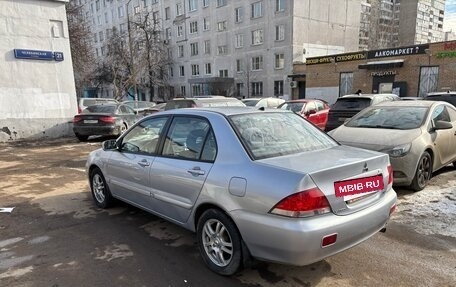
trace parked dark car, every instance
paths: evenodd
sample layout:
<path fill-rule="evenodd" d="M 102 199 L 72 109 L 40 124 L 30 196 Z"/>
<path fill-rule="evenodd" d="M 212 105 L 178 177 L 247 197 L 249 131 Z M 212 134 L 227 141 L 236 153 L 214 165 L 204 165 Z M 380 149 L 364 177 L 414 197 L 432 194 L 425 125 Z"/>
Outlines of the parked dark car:
<path fill-rule="evenodd" d="M 330 131 L 338 127 L 344 123 L 348 119 L 352 117 L 362 110 L 370 106 L 375 105 L 382 102 L 400 100 L 400 97 L 394 94 L 364 94 L 360 95 L 354 94 L 356 95 L 348 95 L 338 98 L 336 102 L 332 105 L 330 110 L 328 114 L 328 121 L 325 128 L 325 131 Z"/>
<path fill-rule="evenodd" d="M 425 100 L 438 101 L 442 101 L 447 102 L 453 105 L 454 106 L 456 106 L 456 91 L 448 91 L 444 92 L 439 92 L 429 93 L 425 98 Z"/>
<path fill-rule="evenodd" d="M 195 98 L 179 98 L 168 101 L 165 106 L 165 110 L 169 110 L 183 108 L 207 107 L 215 107 L 232 106 L 230 107 L 239 106 L 244 106 L 246 105 L 236 98 L 226 97 L 218 97 L 216 98 L 212 97 L 206 98 L 200 97 Z"/>
<path fill-rule="evenodd" d="M 281 104 L 277 107 L 279 109 L 290 110 L 300 115 L 308 120 L 314 124 L 321 129 L 324 130 L 328 119 L 328 113 L 330 108 L 328 104 L 322 100 L 312 99 L 303 99 L 299 100 L 294 100 L 285 102 Z"/>
<path fill-rule="evenodd" d="M 74 116 L 73 123 L 73 130 L 77 138 L 81 141 L 86 141 L 89 136 L 97 135 L 110 136 L 116 136 L 120 135 L 136 122 L 139 117 L 133 109 L 123 104 L 104 104 L 102 105 L 92 105 L 83 110 L 81 114 Z"/>

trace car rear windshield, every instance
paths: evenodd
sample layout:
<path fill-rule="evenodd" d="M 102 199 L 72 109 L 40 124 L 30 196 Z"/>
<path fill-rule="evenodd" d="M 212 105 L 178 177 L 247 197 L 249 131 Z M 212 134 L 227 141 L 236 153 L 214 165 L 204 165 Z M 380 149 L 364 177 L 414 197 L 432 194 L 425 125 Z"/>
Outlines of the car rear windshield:
<path fill-rule="evenodd" d="M 369 98 L 339 98 L 336 102 L 331 108 L 333 110 L 361 110 L 371 105 L 371 99 Z"/>
<path fill-rule="evenodd" d="M 182 108 L 190 108 L 194 106 L 195 105 L 193 101 L 191 100 L 177 100 L 175 101 L 168 101 L 165 106 L 165 110 L 179 109 Z"/>
<path fill-rule="evenodd" d="M 239 100 L 234 98 L 228 99 L 227 98 L 223 99 L 219 99 L 213 98 L 215 99 L 200 99 L 196 100 L 196 103 L 198 107 L 219 107 L 230 106 L 230 107 L 234 106 L 238 107 L 243 106 L 245 106 L 245 104 Z"/>
<path fill-rule="evenodd" d="M 288 103 L 284 103 L 278 107 L 281 109 L 288 110 L 294 111 L 293 112 L 297 113 L 301 112 L 301 111 L 305 104 L 304 102 L 290 102 Z"/>
<path fill-rule="evenodd" d="M 271 113 L 264 112 L 260 113 L 254 113 L 229 116 L 233 126 L 245 147 L 255 160 L 280 156 L 324 149 L 338 145 L 335 141 L 301 117 L 293 113 L 283 112 L 285 113 Z"/>
<path fill-rule="evenodd" d="M 105 99 L 84 99 L 83 101 L 83 105 L 85 106 L 89 106 L 98 104 L 109 103 L 116 103 L 116 100 L 112 99 L 113 100 Z"/>
<path fill-rule="evenodd" d="M 419 127 L 423 124 L 428 108 L 426 107 L 407 107 L 401 106 L 399 107 L 376 107 L 357 115 L 344 125 L 348 127 L 382 128 L 387 129 L 402 129 L 400 130 L 414 129 Z"/>
<path fill-rule="evenodd" d="M 86 114 L 89 113 L 99 113 L 114 114 L 117 108 L 117 106 L 111 105 L 92 105 L 94 106 L 90 106 L 85 109 L 84 109 L 82 113 Z"/>

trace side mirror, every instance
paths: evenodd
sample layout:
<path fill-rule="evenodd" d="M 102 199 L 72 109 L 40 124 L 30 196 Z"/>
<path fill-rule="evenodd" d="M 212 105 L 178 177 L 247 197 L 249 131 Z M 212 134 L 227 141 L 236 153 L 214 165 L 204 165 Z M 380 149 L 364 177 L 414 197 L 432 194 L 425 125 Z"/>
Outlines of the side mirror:
<path fill-rule="evenodd" d="M 110 139 L 112 140 L 107 140 L 102 143 L 102 149 L 106 151 L 113 150 L 118 150 L 118 148 L 117 141 L 114 139 Z"/>
<path fill-rule="evenodd" d="M 314 109 L 312 109 L 308 111 L 304 114 L 307 116 L 309 116 L 313 114 L 316 114 L 316 110 Z"/>
<path fill-rule="evenodd" d="M 450 122 L 442 121 L 436 121 L 435 120 L 433 129 L 436 130 L 444 130 L 453 128 L 453 126 Z"/>

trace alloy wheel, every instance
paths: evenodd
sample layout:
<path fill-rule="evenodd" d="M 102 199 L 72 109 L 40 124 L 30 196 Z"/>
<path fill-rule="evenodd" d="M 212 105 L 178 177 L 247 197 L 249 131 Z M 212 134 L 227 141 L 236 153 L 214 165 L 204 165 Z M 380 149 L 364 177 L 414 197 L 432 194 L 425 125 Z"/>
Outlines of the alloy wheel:
<path fill-rule="evenodd" d="M 206 253 L 210 260 L 215 264 L 220 267 L 224 267 L 228 265 L 231 261 L 233 257 L 233 243 L 230 235 L 223 223 L 216 219 L 211 219 L 206 221 L 203 228 L 202 237 L 202 242 Z"/>

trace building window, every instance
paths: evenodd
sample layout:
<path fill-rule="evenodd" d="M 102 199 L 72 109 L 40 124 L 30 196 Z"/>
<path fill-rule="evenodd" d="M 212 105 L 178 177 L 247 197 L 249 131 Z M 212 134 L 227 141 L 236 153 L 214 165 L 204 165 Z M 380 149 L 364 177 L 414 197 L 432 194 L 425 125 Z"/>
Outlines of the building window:
<path fill-rule="evenodd" d="M 275 6 L 275 10 L 276 12 L 280 12 L 285 10 L 285 0 L 276 0 Z"/>
<path fill-rule="evenodd" d="M 171 65 L 169 68 L 169 75 L 170 77 L 174 77 L 174 73 L 173 68 Z"/>
<path fill-rule="evenodd" d="M 281 80 L 279 81 L 274 81 L 274 95 L 277 96 L 282 96 L 283 94 L 283 83 L 285 83 Z"/>
<path fill-rule="evenodd" d="M 180 66 L 179 69 L 179 75 L 182 77 L 186 76 L 185 75 L 185 70 L 184 66 Z"/>
<path fill-rule="evenodd" d="M 194 96 L 198 96 L 202 95 L 202 84 L 194 84 L 190 87 L 192 87 L 192 95 Z"/>
<path fill-rule="evenodd" d="M 176 15 L 178 16 L 183 15 L 184 12 L 183 9 L 182 3 L 177 3 L 176 6 Z"/>
<path fill-rule="evenodd" d="M 425 97 L 429 92 L 433 92 L 437 91 L 438 85 L 439 66 L 433 66 L 431 67 L 421 67 L 420 74 L 419 93 L 418 97 Z"/>
<path fill-rule="evenodd" d="M 224 55 L 228 53 L 228 49 L 227 45 L 221 45 L 223 46 L 218 46 L 218 54 L 220 55 Z"/>
<path fill-rule="evenodd" d="M 218 22 L 217 25 L 217 30 L 220 31 L 225 31 L 227 28 L 227 21 L 220 21 L 222 22 Z"/>
<path fill-rule="evenodd" d="M 284 54 L 282 53 L 278 54 L 275 54 L 275 68 L 278 69 L 283 69 L 284 67 Z"/>
<path fill-rule="evenodd" d="M 193 34 L 198 32 L 198 30 L 197 21 L 192 21 L 194 22 L 190 22 L 190 34 Z"/>
<path fill-rule="evenodd" d="M 185 96 L 186 94 L 186 87 L 184 86 L 180 86 L 180 91 L 182 96 Z"/>
<path fill-rule="evenodd" d="M 237 7 L 239 8 L 235 8 L 235 22 L 238 23 L 242 22 L 243 18 L 243 8 L 241 7 Z"/>
<path fill-rule="evenodd" d="M 203 2 L 203 7 L 208 7 L 209 5 L 209 1 L 211 0 L 202 0 Z"/>
<path fill-rule="evenodd" d="M 256 71 L 254 70 L 259 70 L 263 69 L 263 56 L 256 56 L 258 57 L 253 57 L 251 60 L 251 70 Z"/>
<path fill-rule="evenodd" d="M 100 0 L 96 0 L 96 11 L 99 11 L 100 7 Z"/>
<path fill-rule="evenodd" d="M 97 18 L 98 25 L 101 25 L 102 23 L 102 19 L 101 15 L 98 15 Z"/>
<path fill-rule="evenodd" d="M 182 37 L 183 35 L 183 25 L 181 24 L 182 25 L 178 25 L 177 28 L 177 37 Z"/>
<path fill-rule="evenodd" d="M 158 2 L 158 0 L 152 0 L 152 4 L 157 4 Z"/>
<path fill-rule="evenodd" d="M 105 22 L 106 24 L 109 23 L 109 19 L 108 14 L 106 11 L 104 14 Z"/>
<path fill-rule="evenodd" d="M 207 31 L 210 30 L 210 21 L 209 17 L 207 17 L 203 19 L 203 31 Z"/>
<path fill-rule="evenodd" d="M 228 70 L 226 69 L 222 69 L 224 70 L 219 70 L 219 77 L 228 77 Z"/>
<path fill-rule="evenodd" d="M 242 96 L 243 98 L 243 93 L 244 85 L 243 83 L 236 83 L 236 91 L 237 97 L 241 98 Z"/>
<path fill-rule="evenodd" d="M 285 26 L 283 25 L 279 25 L 275 26 L 275 40 L 278 41 L 283 41 L 285 38 Z"/>
<path fill-rule="evenodd" d="M 165 36 L 168 41 L 172 36 L 171 29 L 171 28 L 166 28 L 165 31 Z"/>
<path fill-rule="evenodd" d="M 197 64 L 192 64 L 191 67 L 192 72 L 192 76 L 198 76 L 199 74 L 199 65 Z"/>
<path fill-rule="evenodd" d="M 104 46 L 102 46 L 101 49 L 101 55 L 104 56 L 105 54 L 105 50 L 106 50 Z"/>
<path fill-rule="evenodd" d="M 235 48 L 242 48 L 244 45 L 244 39 L 243 34 L 236 34 L 235 37 Z"/>
<path fill-rule="evenodd" d="M 263 16 L 263 3 L 264 2 L 261 1 L 251 4 L 251 18 L 255 19 Z"/>
<path fill-rule="evenodd" d="M 103 31 L 100 31 L 99 34 L 99 38 L 100 42 L 104 41 L 104 36 Z"/>
<path fill-rule="evenodd" d="M 170 19 L 170 7 L 166 7 L 165 10 L 165 19 L 168 20 Z"/>
<path fill-rule="evenodd" d="M 236 62 L 236 72 L 238 73 L 242 73 L 243 71 L 243 61 L 241 59 L 237 59 Z"/>
<path fill-rule="evenodd" d="M 258 45 L 263 43 L 263 30 L 261 29 L 256 30 L 252 31 L 252 45 Z"/>
<path fill-rule="evenodd" d="M 227 4 L 227 0 L 217 0 L 217 7 L 226 6 Z"/>
<path fill-rule="evenodd" d="M 198 44 L 196 41 L 195 43 L 191 43 L 190 46 L 191 52 L 191 56 L 195 56 L 198 55 Z"/>
<path fill-rule="evenodd" d="M 184 47 L 183 45 L 179 45 L 178 48 L 178 57 L 180 58 L 184 57 Z"/>
<path fill-rule="evenodd" d="M 252 82 L 251 85 L 251 96 L 262 96 L 263 94 L 263 82 Z"/>
<path fill-rule="evenodd" d="M 193 11 L 197 10 L 197 0 L 188 0 L 188 3 L 189 11 Z"/>
<path fill-rule="evenodd" d="M 121 34 L 125 33 L 127 29 L 127 25 L 126 23 L 122 23 L 121 25 L 120 23 L 120 28 L 119 30 Z"/>
<path fill-rule="evenodd" d="M 210 40 L 205 40 L 204 43 L 204 54 L 209 54 L 211 53 L 210 44 Z"/>
<path fill-rule="evenodd" d="M 212 73 L 211 68 L 211 63 L 206 63 L 205 66 L 205 73 L 206 75 L 210 75 Z"/>
<path fill-rule="evenodd" d="M 134 8 L 134 12 L 135 14 L 139 14 L 140 12 L 140 6 L 135 6 Z"/>
<path fill-rule="evenodd" d="M 353 91 L 353 74 L 352 72 L 349 72 L 345 73 L 340 73 L 339 92 L 339 96 L 343 96 L 349 94 L 351 94 Z"/>
<path fill-rule="evenodd" d="M 142 0 L 143 6 L 143 7 L 147 7 L 148 6 L 147 2 L 149 1 L 145 0 Z"/>
<path fill-rule="evenodd" d="M 124 16 L 124 8 L 123 6 L 119 6 L 118 9 L 118 17 L 120 18 Z"/>

